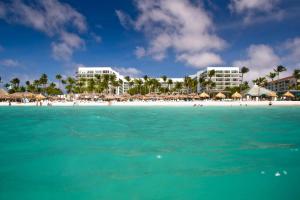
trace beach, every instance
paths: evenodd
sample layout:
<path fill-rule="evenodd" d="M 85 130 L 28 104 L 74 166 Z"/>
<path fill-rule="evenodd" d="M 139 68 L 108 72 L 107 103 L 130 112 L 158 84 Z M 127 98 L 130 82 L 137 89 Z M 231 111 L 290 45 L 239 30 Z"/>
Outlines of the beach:
<path fill-rule="evenodd" d="M 46 101 L 42 102 L 42 106 L 47 106 L 49 102 L 53 106 L 181 106 L 185 107 L 196 106 L 249 106 L 269 106 L 270 102 L 272 103 L 272 106 L 300 106 L 300 101 L 208 101 L 210 100 L 206 101 L 128 101 L 124 102 L 114 101 L 106 102 L 108 101 L 101 101 L 97 102 L 91 101 L 71 101 L 57 102 L 59 101 L 50 102 Z M 22 103 L 16 102 L 12 102 L 11 105 L 14 106 L 37 106 L 36 102 Z M 9 102 L 0 102 L 0 106 L 9 106 Z"/>

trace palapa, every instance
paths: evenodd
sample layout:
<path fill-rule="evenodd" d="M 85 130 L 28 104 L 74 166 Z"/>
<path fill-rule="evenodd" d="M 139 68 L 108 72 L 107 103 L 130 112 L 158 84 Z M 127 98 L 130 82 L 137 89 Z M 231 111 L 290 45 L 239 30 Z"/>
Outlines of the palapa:
<path fill-rule="evenodd" d="M 241 99 L 242 97 L 242 95 L 240 93 L 236 92 L 235 92 L 231 97 L 235 99 Z"/>
<path fill-rule="evenodd" d="M 210 97 L 207 93 L 203 92 L 198 96 L 201 98 L 210 98 Z"/>
<path fill-rule="evenodd" d="M 216 98 L 222 99 L 226 98 L 226 97 L 223 93 L 219 92 L 216 96 Z"/>
<path fill-rule="evenodd" d="M 288 91 L 282 95 L 285 97 L 292 98 L 296 97 L 290 92 Z"/>

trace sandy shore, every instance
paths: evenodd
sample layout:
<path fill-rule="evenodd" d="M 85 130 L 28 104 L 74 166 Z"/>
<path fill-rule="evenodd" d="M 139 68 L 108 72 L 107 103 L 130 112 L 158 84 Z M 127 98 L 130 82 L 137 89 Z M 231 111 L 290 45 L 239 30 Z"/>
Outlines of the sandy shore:
<path fill-rule="evenodd" d="M 270 101 L 143 101 L 121 102 L 87 102 L 75 101 L 73 102 L 51 102 L 52 106 L 247 106 L 269 106 Z M 300 106 L 300 101 L 272 101 L 272 105 L 275 106 Z M 11 106 L 36 106 L 36 103 L 17 103 L 13 102 Z M 0 102 L 0 106 L 8 106 L 8 102 Z M 48 102 L 44 102 L 43 101 L 42 106 L 47 106 Z"/>

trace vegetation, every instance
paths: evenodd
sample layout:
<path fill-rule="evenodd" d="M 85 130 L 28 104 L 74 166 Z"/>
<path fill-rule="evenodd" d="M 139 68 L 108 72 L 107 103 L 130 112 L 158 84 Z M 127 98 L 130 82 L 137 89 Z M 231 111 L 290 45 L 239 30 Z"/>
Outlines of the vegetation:
<path fill-rule="evenodd" d="M 277 75 L 277 79 L 279 79 L 279 75 L 282 71 L 283 72 L 287 70 L 284 66 L 280 65 L 275 68 L 277 69 L 274 69 L 274 71 Z"/>
<path fill-rule="evenodd" d="M 8 90 L 9 93 L 22 92 L 26 92 L 24 91 L 35 93 L 43 93 L 43 94 L 52 96 L 53 95 L 57 95 L 62 94 L 62 93 L 61 89 L 58 88 L 54 82 L 49 83 L 48 77 L 46 74 L 42 74 L 40 78 L 31 82 L 32 81 L 25 81 L 25 85 L 21 85 L 21 82 L 19 78 L 14 78 L 9 81 L 9 83 L 6 83 L 5 86 Z"/>
<path fill-rule="evenodd" d="M 58 74 L 54 77 L 58 83 L 51 82 L 46 74 L 42 74 L 37 80 L 21 82 L 19 78 L 14 78 L 4 85 L 8 90 L 9 93 L 22 92 L 31 92 L 36 94 L 41 93 L 50 96 L 63 94 L 62 87 L 67 94 L 93 93 L 115 94 L 118 86 L 123 86 L 123 81 L 127 81 L 128 94 L 132 95 L 139 94 L 143 95 L 151 93 L 171 93 L 175 92 L 180 93 L 196 93 L 198 85 L 205 90 L 208 94 L 216 87 L 216 83 L 212 79 L 216 74 L 215 70 L 209 70 L 206 77 L 201 77 L 197 80 L 188 76 L 184 77 L 184 81 L 175 83 L 165 75 L 160 78 L 164 81 L 162 83 L 157 79 L 150 77 L 146 75 L 142 78 L 137 79 L 133 79 L 128 76 L 124 78 L 125 80 L 117 79 L 115 75 L 107 74 L 101 75 L 97 75 L 93 78 L 82 78 L 76 79 L 72 77 L 63 77 L 62 75 Z M 277 75 L 277 79 L 280 73 L 287 69 L 279 64 L 274 71 L 263 77 L 259 77 L 252 82 L 260 86 L 267 86 L 267 78 L 274 80 Z M 243 78 L 244 74 L 250 72 L 247 67 L 241 67 L 242 83 L 239 87 L 229 87 L 224 90 L 232 94 L 235 92 L 241 92 L 249 88 L 248 82 L 244 82 Z M 295 69 L 293 75 L 298 82 L 290 88 L 292 89 L 300 89 L 300 69 Z M 3 83 L 1 76 L 0 78 L 0 83 Z"/>

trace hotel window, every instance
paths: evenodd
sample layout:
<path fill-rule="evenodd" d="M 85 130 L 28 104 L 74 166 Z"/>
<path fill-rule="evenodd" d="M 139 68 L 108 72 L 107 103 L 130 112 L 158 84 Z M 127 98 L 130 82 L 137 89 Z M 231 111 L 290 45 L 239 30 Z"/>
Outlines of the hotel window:
<path fill-rule="evenodd" d="M 103 70 L 103 74 L 109 74 L 109 71 L 107 70 Z"/>
<path fill-rule="evenodd" d="M 93 74 L 95 72 L 93 71 L 87 71 L 88 74 Z"/>

